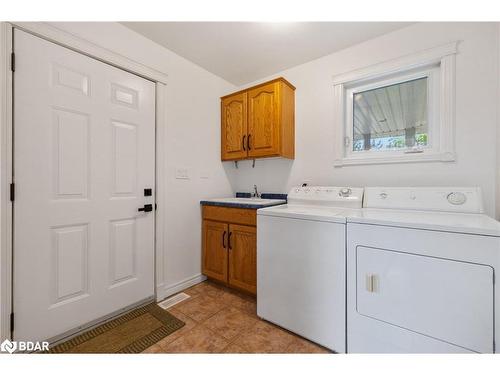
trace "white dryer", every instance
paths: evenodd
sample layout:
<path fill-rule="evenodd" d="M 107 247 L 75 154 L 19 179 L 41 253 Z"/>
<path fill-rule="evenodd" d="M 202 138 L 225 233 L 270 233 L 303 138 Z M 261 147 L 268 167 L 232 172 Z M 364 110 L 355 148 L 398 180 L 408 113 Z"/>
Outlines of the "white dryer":
<path fill-rule="evenodd" d="M 362 207 L 363 188 L 318 187 L 295 187 L 288 195 L 288 204 L 274 207 L 259 209 L 257 213 L 257 313 L 260 317 L 276 324 L 337 352 L 345 352 L 345 253 L 346 209 Z"/>
<path fill-rule="evenodd" d="M 483 214 L 480 188 L 365 188 L 364 208 L 347 218 L 347 351 L 362 353 L 386 352 L 391 353 L 495 353 L 495 342 L 500 336 L 500 293 L 495 284 L 495 274 L 500 271 L 500 223 Z"/>

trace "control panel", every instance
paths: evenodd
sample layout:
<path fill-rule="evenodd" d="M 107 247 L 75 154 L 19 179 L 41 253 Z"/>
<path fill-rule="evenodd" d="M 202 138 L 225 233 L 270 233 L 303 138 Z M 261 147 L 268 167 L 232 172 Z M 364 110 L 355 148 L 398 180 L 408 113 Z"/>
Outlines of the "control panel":
<path fill-rule="evenodd" d="M 340 207 L 344 207 L 361 208 L 363 197 L 363 188 L 343 187 L 319 186 L 305 186 L 301 187 L 295 187 L 288 193 L 288 204 L 298 204 L 302 203 L 307 204 L 311 204 L 326 205 Z"/>
<path fill-rule="evenodd" d="M 363 207 L 370 208 L 403 209 L 430 211 L 442 211 L 468 213 L 483 213 L 482 195 L 480 187 L 378 187 L 366 187 Z"/>

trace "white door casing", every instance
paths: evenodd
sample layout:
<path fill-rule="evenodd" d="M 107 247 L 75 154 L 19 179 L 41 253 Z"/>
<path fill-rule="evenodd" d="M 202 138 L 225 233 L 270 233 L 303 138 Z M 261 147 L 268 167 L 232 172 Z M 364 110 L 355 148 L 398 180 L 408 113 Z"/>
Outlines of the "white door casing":
<path fill-rule="evenodd" d="M 155 83 L 139 77 L 19 30 L 14 30 L 14 48 L 16 55 L 16 69 L 14 77 L 14 175 L 16 197 L 14 207 L 14 308 L 16 324 L 13 338 L 36 340 L 49 339 L 124 308 L 154 295 L 154 213 L 137 212 L 146 203 L 154 205 L 155 165 Z M 144 197 L 144 188 L 152 188 L 152 196 Z"/>

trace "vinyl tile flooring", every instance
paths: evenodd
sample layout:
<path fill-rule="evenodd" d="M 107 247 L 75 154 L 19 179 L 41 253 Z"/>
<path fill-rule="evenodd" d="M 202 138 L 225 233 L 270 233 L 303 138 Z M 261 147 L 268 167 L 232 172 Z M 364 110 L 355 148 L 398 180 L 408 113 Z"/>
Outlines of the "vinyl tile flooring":
<path fill-rule="evenodd" d="M 192 297 L 173 306 L 168 311 L 186 323 L 185 326 L 147 349 L 142 353 L 319 353 L 331 353 L 328 350 L 257 317 L 256 312 L 256 299 L 208 281 L 206 281 L 183 291 Z"/>

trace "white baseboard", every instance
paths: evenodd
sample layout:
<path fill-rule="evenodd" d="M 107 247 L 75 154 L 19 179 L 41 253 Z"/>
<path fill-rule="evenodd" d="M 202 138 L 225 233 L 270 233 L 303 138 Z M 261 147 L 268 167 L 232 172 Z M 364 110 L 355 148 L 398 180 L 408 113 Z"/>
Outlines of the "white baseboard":
<path fill-rule="evenodd" d="M 162 285 L 157 287 L 156 300 L 158 302 L 170 296 L 186 289 L 192 286 L 202 282 L 206 280 L 206 276 L 202 275 L 203 274 L 199 274 L 183 280 L 177 283 L 168 286 Z"/>

